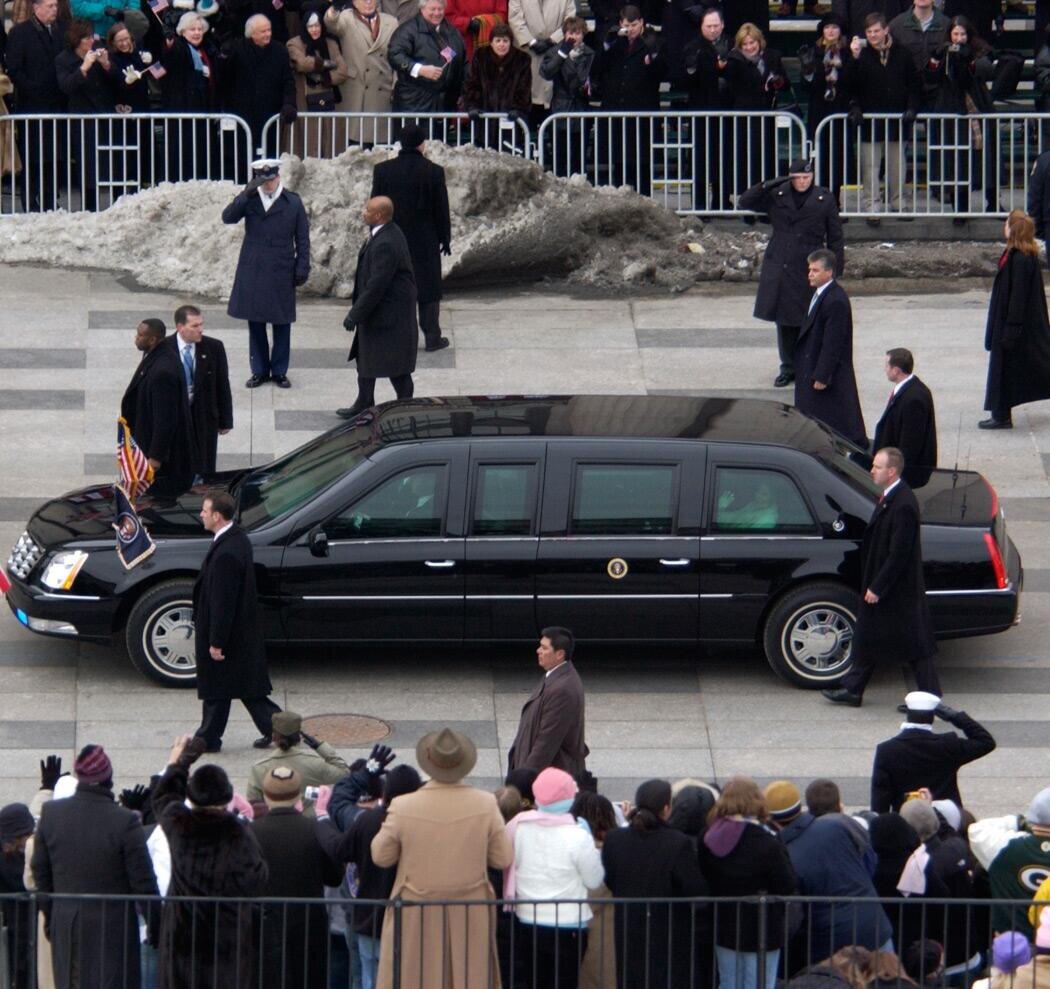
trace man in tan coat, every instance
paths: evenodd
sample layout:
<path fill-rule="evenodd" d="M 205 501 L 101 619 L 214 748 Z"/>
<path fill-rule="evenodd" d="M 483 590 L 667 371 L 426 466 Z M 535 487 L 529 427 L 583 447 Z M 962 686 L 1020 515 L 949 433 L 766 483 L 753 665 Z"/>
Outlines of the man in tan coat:
<path fill-rule="evenodd" d="M 559 44 L 563 39 L 562 23 L 568 17 L 577 15 L 574 0 L 508 0 L 508 19 L 514 38 L 515 44 L 530 55 L 532 60 L 532 111 L 529 123 L 535 127 L 540 124 L 551 104 L 553 83 L 544 79 L 540 73 L 541 56 L 550 48 Z"/>
<path fill-rule="evenodd" d="M 513 862 L 513 850 L 494 796 L 460 782 L 476 764 L 476 747 L 466 736 L 447 728 L 425 735 L 416 746 L 418 767 L 432 778 L 420 790 L 393 799 L 378 835 L 371 842 L 372 859 L 378 867 L 398 866 L 390 898 L 407 901 L 401 909 L 400 986 L 425 988 L 447 986 L 459 989 L 499 989 L 501 983 L 496 949 L 494 908 L 481 905 L 466 907 L 434 905 L 414 907 L 413 902 L 494 899 L 494 892 L 487 876 L 487 868 L 504 869 Z M 394 983 L 394 910 L 388 907 L 383 923 L 378 989 L 390 989 Z"/>

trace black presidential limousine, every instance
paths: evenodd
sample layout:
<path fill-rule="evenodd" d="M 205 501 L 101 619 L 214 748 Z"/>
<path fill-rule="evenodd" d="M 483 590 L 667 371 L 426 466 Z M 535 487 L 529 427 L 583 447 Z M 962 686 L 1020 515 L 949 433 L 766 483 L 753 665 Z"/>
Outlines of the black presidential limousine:
<path fill-rule="evenodd" d="M 878 496 L 859 452 L 840 436 L 785 403 L 725 398 L 622 396 L 415 399 L 381 405 L 267 465 L 217 476 L 213 485 L 230 489 L 253 546 L 265 636 L 270 644 L 529 641 L 546 625 L 568 625 L 581 640 L 658 643 L 757 643 L 778 675 L 802 687 L 828 686 L 848 668 L 857 595 L 859 543 Z M 162 684 L 192 684 L 195 671 L 190 591 L 210 540 L 197 519 L 205 485 L 171 501 L 140 498 L 140 516 L 158 544 L 153 556 L 126 572 L 114 552 L 112 489 L 90 488 L 46 503 L 34 514 L 8 561 L 10 607 L 29 630 L 95 640 L 121 634 L 134 666 Z M 922 536 L 929 601 L 938 635 L 945 638 L 1002 632 L 1017 621 L 1023 569 L 992 486 L 976 472 L 937 470 L 917 492 L 923 514 Z"/>

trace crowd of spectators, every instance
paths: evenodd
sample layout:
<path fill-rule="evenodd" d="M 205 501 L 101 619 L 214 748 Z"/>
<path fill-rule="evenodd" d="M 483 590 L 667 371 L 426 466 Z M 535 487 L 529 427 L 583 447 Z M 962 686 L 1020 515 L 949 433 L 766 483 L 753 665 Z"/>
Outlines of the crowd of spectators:
<path fill-rule="evenodd" d="M 1043 985 L 1050 952 L 1050 881 L 1038 883 L 1050 868 L 1050 788 L 1037 792 L 1025 813 L 976 820 L 960 804 L 920 787 L 891 812 L 846 812 L 834 780 L 778 780 L 761 789 L 753 779 L 645 781 L 632 802 L 614 803 L 559 769 L 515 769 L 494 795 L 464 784 L 478 757 L 471 739 L 449 728 L 431 732 L 416 745 L 416 769 L 382 745 L 348 766 L 331 747 L 303 732 L 300 716 L 286 711 L 274 729 L 275 750 L 255 765 L 242 797 L 219 765 L 194 766 L 205 746 L 188 735 L 176 740 L 162 774 L 117 794 L 110 758 L 98 744 L 83 747 L 69 776 L 55 755 L 41 761 L 41 789 L 31 803 L 0 808 L 0 895 L 36 890 L 41 911 L 37 963 L 40 985 L 205 986 L 389 986 L 400 963 L 402 985 L 573 987 L 668 985 L 809 989 L 967 985 L 986 975 L 989 987 Z M 11 987 L 28 988 L 31 916 L 26 896 L 0 899 Z"/>
<path fill-rule="evenodd" d="M 1002 21 L 1000 4 L 946 0 L 944 13 L 930 0 L 837 1 L 818 24 L 816 37 L 799 50 L 799 80 L 793 87 L 779 52 L 769 43 L 769 7 L 763 2 L 719 5 L 590 3 L 591 22 L 582 21 L 572 0 L 191 0 L 18 0 L 9 33 L 0 28 L 0 57 L 13 91 L 5 99 L 16 114 L 75 115 L 231 112 L 247 122 L 253 151 L 273 156 L 280 128 L 263 126 L 274 116 L 295 132 L 285 145 L 305 155 L 329 156 L 352 144 L 390 143 L 397 135 L 382 115 L 392 113 L 463 113 L 469 125 L 454 136 L 498 149 L 503 146 L 498 122 L 478 123 L 481 113 L 498 113 L 536 129 L 548 114 L 600 109 L 628 114 L 598 127 L 593 142 L 612 148 L 607 180 L 649 192 L 653 127 L 629 113 L 657 109 L 670 98 L 673 108 L 706 111 L 796 110 L 807 102 L 809 137 L 828 115 L 848 113 L 865 140 L 880 143 L 879 153 L 860 156 L 859 171 L 872 207 L 883 158 L 890 207 L 900 206 L 897 187 L 900 147 L 917 112 L 949 113 L 964 123 L 939 122 L 928 137 L 932 146 L 970 145 L 936 158 L 935 181 L 947 182 L 962 208 L 994 163 L 991 140 L 959 141 L 959 127 L 1015 88 L 1023 59 L 1015 52 L 995 53 L 989 42 Z M 24 210 L 55 207 L 54 164 L 71 165 L 87 209 L 98 208 L 95 186 L 100 179 L 191 178 L 223 173 L 240 180 L 244 163 L 222 144 L 216 122 L 189 119 L 164 127 L 163 171 L 143 164 L 155 130 L 128 122 L 119 130 L 121 144 L 143 147 L 116 165 L 96 153 L 112 133 L 108 126 L 57 128 L 47 121 L 21 121 L 0 165 L 17 174 Z M 776 173 L 774 119 L 696 124 L 692 132 L 695 207 L 728 208 L 734 195 Z M 839 127 L 821 132 L 833 191 L 859 174 L 852 132 Z M 562 130 L 556 153 L 566 171 L 587 171 L 581 129 Z M 1042 50 L 1036 61 L 1036 107 L 1050 104 L 1050 49 Z M 297 120 L 300 111 L 379 114 L 371 121 Z M 899 125 L 864 121 L 868 114 L 899 116 Z"/>

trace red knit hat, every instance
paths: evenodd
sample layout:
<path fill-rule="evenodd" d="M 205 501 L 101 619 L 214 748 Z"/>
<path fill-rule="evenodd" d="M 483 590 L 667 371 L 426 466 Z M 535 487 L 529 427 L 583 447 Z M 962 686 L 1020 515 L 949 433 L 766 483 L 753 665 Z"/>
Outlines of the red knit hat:
<path fill-rule="evenodd" d="M 74 764 L 74 774 L 79 782 L 88 785 L 100 784 L 112 779 L 113 770 L 111 762 L 101 745 L 89 744 L 82 749 Z"/>

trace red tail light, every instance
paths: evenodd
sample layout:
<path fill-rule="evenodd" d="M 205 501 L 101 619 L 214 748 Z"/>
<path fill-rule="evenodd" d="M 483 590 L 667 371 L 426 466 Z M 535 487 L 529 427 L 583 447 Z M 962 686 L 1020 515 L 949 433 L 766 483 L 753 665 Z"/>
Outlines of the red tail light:
<path fill-rule="evenodd" d="M 991 519 L 995 519 L 998 513 L 999 507 L 998 495 L 995 489 L 986 478 L 982 477 L 982 479 L 987 487 L 991 500 L 991 510 L 990 515 Z"/>
<path fill-rule="evenodd" d="M 997 587 L 999 589 L 1005 589 L 1008 585 L 1006 570 L 1000 549 L 994 537 L 991 533 L 984 533 L 984 540 L 995 575 Z"/>

